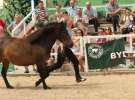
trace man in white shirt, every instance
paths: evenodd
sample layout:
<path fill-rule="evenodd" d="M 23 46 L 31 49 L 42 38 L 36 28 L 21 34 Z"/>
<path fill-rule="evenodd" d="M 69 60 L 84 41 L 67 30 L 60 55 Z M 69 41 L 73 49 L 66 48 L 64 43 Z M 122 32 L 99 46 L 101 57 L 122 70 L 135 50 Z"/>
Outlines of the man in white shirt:
<path fill-rule="evenodd" d="M 134 26 L 135 24 L 135 3 L 132 7 L 132 11 L 134 20 Z"/>
<path fill-rule="evenodd" d="M 98 28 L 99 24 L 97 18 L 97 12 L 96 11 L 92 6 L 90 2 L 86 2 L 86 7 L 83 12 L 86 17 L 87 15 L 87 17 L 89 24 L 93 24 L 95 29 L 95 32 L 98 32 Z"/>
<path fill-rule="evenodd" d="M 9 33 L 12 33 L 12 31 L 21 21 L 22 19 L 21 15 L 16 14 L 14 18 L 16 20 L 12 22 L 7 28 L 7 30 Z M 18 28 L 17 28 L 15 32 L 13 32 L 13 34 L 11 34 L 12 36 L 17 37 L 19 37 L 23 34 L 19 34 L 24 30 L 24 24 L 26 23 L 21 24 Z"/>
<path fill-rule="evenodd" d="M 119 15 L 118 14 L 121 10 L 121 9 L 118 4 L 116 0 L 110 0 L 109 3 L 108 2 L 106 9 L 107 7 L 107 14 L 106 12 L 107 18 L 106 19 L 107 21 L 112 23 L 113 25 L 113 29 L 115 33 L 117 30 L 118 25 L 119 27 Z"/>

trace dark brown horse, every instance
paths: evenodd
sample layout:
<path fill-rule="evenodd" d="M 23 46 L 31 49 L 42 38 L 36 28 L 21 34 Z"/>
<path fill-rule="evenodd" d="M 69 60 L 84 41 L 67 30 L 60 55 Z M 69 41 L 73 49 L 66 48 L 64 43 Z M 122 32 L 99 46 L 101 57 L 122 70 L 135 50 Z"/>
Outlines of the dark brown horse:
<path fill-rule="evenodd" d="M 36 64 L 37 66 L 38 71 L 43 84 L 43 88 L 45 89 L 49 88 L 48 87 L 45 82 L 45 77 L 46 79 L 49 75 L 49 70 L 47 66 L 46 68 L 46 64 L 45 61 L 48 60 L 50 53 L 52 47 L 56 40 L 62 41 L 61 42 L 65 45 L 71 47 L 72 47 L 73 44 L 68 32 L 64 23 L 60 23 L 54 22 L 46 25 L 42 28 L 30 35 L 24 39 L 20 39 L 9 37 L 11 36 L 5 37 L 0 39 L 0 63 L 1 61 L 3 65 L 1 74 L 5 82 L 7 88 L 13 88 L 9 83 L 6 76 L 7 76 L 7 70 L 9 66 L 9 62 L 10 62 L 16 65 L 22 66 L 26 66 Z"/>

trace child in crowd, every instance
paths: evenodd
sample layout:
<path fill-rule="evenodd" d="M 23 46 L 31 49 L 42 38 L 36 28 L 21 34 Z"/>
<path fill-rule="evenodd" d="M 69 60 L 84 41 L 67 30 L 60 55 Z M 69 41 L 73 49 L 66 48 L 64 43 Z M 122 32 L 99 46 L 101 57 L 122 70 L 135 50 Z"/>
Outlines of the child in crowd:
<path fill-rule="evenodd" d="M 126 34 L 132 32 L 133 30 L 132 31 L 133 24 L 133 20 L 134 22 L 133 17 L 133 16 L 129 8 L 124 8 L 124 10 L 123 14 L 120 19 L 120 28 L 122 32 L 122 34 Z"/>
<path fill-rule="evenodd" d="M 108 28 L 101 28 L 99 31 L 99 35 L 112 35 L 112 31 L 110 27 L 106 27 Z M 97 41 L 97 43 L 104 43 L 108 41 L 108 39 L 104 38 L 98 38 Z"/>
<path fill-rule="evenodd" d="M 61 5 L 57 4 L 55 7 L 56 10 L 55 15 L 55 21 L 60 22 L 64 21 L 63 14 L 63 12 L 61 10 Z"/>

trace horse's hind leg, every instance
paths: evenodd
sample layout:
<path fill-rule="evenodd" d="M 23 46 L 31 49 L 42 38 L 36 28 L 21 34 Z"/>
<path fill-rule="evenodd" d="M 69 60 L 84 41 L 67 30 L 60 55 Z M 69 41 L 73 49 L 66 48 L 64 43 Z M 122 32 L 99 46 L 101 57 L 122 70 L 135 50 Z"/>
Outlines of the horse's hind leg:
<path fill-rule="evenodd" d="M 13 88 L 9 83 L 7 79 L 7 71 L 9 66 L 9 62 L 6 60 L 5 60 L 1 63 L 3 63 L 3 65 L 1 73 L 7 88 L 13 89 L 11 88 Z"/>

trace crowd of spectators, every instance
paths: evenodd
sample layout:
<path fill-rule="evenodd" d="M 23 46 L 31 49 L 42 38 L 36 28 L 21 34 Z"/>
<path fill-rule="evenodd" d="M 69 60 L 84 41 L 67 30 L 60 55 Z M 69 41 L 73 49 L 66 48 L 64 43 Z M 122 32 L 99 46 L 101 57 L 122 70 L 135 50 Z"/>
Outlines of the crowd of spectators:
<path fill-rule="evenodd" d="M 125 34 L 129 33 L 133 31 L 134 21 L 135 23 L 135 9 L 134 5 L 131 10 L 131 8 L 124 7 L 120 7 L 117 1 L 118 0 L 109 0 L 106 6 L 106 21 L 112 24 L 112 28 L 108 27 L 109 26 L 103 27 L 105 28 L 100 27 L 100 19 L 96 10 L 92 5 L 89 0 L 87 3 L 86 1 L 86 6 L 83 8 L 77 6 L 76 4 L 76 0 L 69 0 L 68 6 L 67 6 L 65 11 L 62 11 L 61 9 L 61 5 L 58 4 L 58 3 L 55 5 L 56 11 L 54 18 L 54 20 L 59 22 L 64 21 L 67 25 L 69 31 L 71 34 L 74 33 L 70 31 L 77 29 L 76 28 L 82 31 L 83 31 L 83 35 L 89 35 L 90 31 L 91 31 L 88 26 L 92 24 L 94 27 L 94 31 L 96 32 L 100 35 L 102 34 L 107 35 L 111 35 L 112 33 L 116 33 L 118 32 L 124 34 Z M 109 32 L 105 32 L 109 30 L 107 29 L 111 30 Z M 101 31 L 102 29 L 102 33 Z"/>
<path fill-rule="evenodd" d="M 133 28 L 135 20 L 135 6 L 132 7 L 132 9 L 124 7 L 120 7 L 116 0 L 109 0 L 109 1 L 106 6 L 106 21 L 111 23 L 112 25 L 112 27 L 106 25 L 106 27 L 100 27 L 100 23 L 97 11 L 95 7 L 93 7 L 90 1 L 86 2 L 85 6 L 84 8 L 78 7 L 78 5 L 76 3 L 77 0 L 67 0 L 68 2 L 68 6 L 64 9 L 65 10 L 61 9 L 61 6 L 57 0 L 53 0 L 53 1 L 55 5 L 55 10 L 54 14 L 50 14 L 48 10 L 44 5 L 44 2 L 41 0 L 39 0 L 38 4 L 36 8 L 35 18 L 36 18 L 35 26 L 40 28 L 41 27 L 45 24 L 52 21 L 62 22 L 62 21 L 66 23 L 67 24 L 67 28 L 70 34 L 75 33 L 74 31 L 81 30 L 83 33 L 83 35 L 90 35 L 91 31 L 89 27 L 91 24 L 95 27 L 93 27 L 94 31 L 100 35 L 110 35 L 114 32 L 121 32 L 122 34 L 126 34 L 133 31 L 132 27 Z M 10 24 L 7 29 L 10 33 L 14 27 L 22 20 L 21 15 L 16 15 L 15 17 L 15 21 Z M 24 29 L 22 24 L 22 26 L 17 30 L 16 34 L 18 34 Z M 111 31 L 107 32 L 109 28 L 109 30 Z"/>

